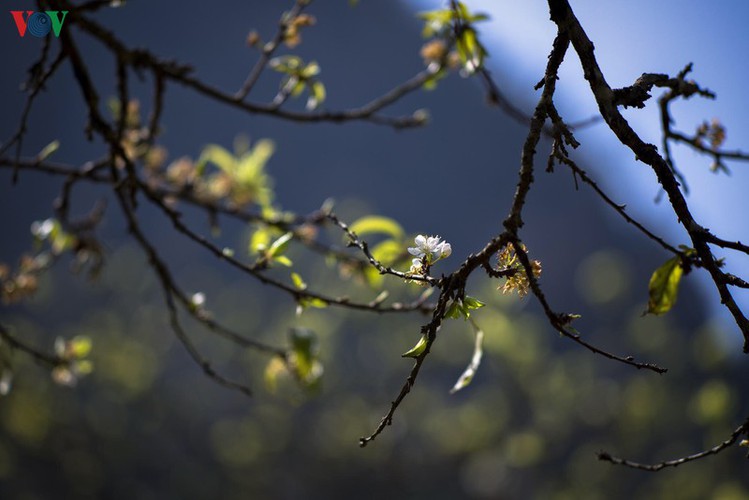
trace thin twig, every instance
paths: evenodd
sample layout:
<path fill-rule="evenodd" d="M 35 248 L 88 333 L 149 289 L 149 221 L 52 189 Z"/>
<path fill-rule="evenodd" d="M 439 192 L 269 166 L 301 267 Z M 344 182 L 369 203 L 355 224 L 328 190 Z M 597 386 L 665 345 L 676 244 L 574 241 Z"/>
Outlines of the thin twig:
<path fill-rule="evenodd" d="M 616 465 L 621 465 L 632 468 L 652 472 L 656 472 L 665 468 L 678 466 L 690 462 L 702 459 L 709 456 L 718 454 L 736 443 L 741 436 L 749 434 L 749 418 L 744 423 L 735 429 L 729 438 L 718 444 L 706 450 L 687 456 L 652 464 L 648 464 L 640 463 L 610 455 L 608 452 L 602 451 L 597 454 L 598 459 L 602 461 L 606 461 Z"/>

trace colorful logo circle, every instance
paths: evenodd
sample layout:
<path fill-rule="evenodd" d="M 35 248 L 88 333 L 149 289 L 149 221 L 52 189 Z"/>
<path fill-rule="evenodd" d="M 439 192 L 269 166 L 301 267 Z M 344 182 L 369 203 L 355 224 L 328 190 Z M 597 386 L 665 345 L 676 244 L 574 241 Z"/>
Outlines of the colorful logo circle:
<path fill-rule="evenodd" d="M 42 12 L 37 12 L 28 17 L 27 29 L 30 34 L 36 37 L 43 37 L 49 34 L 51 27 L 51 20 L 47 14 Z"/>

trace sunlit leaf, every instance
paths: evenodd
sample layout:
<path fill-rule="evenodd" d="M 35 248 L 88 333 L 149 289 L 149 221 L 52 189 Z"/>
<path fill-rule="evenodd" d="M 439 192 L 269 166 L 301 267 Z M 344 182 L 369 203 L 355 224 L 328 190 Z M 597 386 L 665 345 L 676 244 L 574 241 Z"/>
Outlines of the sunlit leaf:
<path fill-rule="evenodd" d="M 301 71 L 300 76 L 305 79 L 308 79 L 315 76 L 319 74 L 321 70 L 319 64 L 315 61 L 310 61 Z"/>
<path fill-rule="evenodd" d="M 290 93 L 292 97 L 298 97 L 304 90 L 306 86 L 304 82 L 297 80 L 296 81 L 291 87 L 291 89 Z"/>
<path fill-rule="evenodd" d="M 236 158 L 230 152 L 220 145 L 212 144 L 205 147 L 202 151 L 201 155 L 196 163 L 196 168 L 201 169 L 206 163 L 211 163 L 228 174 L 233 175 L 237 166 Z"/>
<path fill-rule="evenodd" d="M 328 303 L 320 298 L 314 297 L 303 297 L 299 299 L 299 303 L 302 308 L 311 307 L 320 309 L 328 307 Z"/>
<path fill-rule="evenodd" d="M 38 153 L 37 158 L 38 161 L 43 161 L 47 159 L 54 153 L 59 149 L 60 145 L 59 141 L 56 140 L 51 142 L 47 145 Z"/>
<path fill-rule="evenodd" d="M 280 256 L 273 257 L 273 261 L 278 263 L 286 267 L 290 267 L 293 265 L 293 261 L 286 256 L 282 255 L 278 255 Z"/>
<path fill-rule="evenodd" d="M 402 227 L 394 220 L 390 218 L 382 216 L 365 216 L 352 223 L 348 228 L 359 236 L 374 233 L 381 233 L 388 234 L 396 239 L 402 239 L 405 233 Z"/>
<path fill-rule="evenodd" d="M 464 300 L 463 298 L 463 303 L 464 303 L 467 309 L 478 309 L 487 305 L 483 302 L 473 297 L 469 296 L 465 296 Z"/>
<path fill-rule="evenodd" d="M 261 252 L 268 248 L 272 238 L 272 229 L 265 227 L 261 227 L 256 230 L 253 234 L 250 239 L 249 246 L 249 252 L 252 254 L 260 253 Z"/>
<path fill-rule="evenodd" d="M 667 312 L 672 308 L 675 303 L 677 298 L 679 285 L 683 272 L 681 265 L 681 260 L 678 256 L 670 259 L 655 271 L 652 275 L 649 284 L 649 299 L 647 313 L 659 315 Z"/>
<path fill-rule="evenodd" d="M 316 109 L 324 101 L 326 96 L 326 92 L 325 87 L 323 83 L 319 81 L 313 81 L 309 86 L 310 97 L 308 99 L 306 107 L 310 110 Z"/>
<path fill-rule="evenodd" d="M 292 282 L 293 282 L 295 287 L 300 290 L 305 290 L 307 287 L 307 285 L 299 274 L 295 272 L 292 272 L 291 275 Z"/>
<path fill-rule="evenodd" d="M 462 389 L 471 383 L 478 368 L 481 362 L 483 351 L 483 343 L 484 333 L 473 320 L 470 320 L 475 336 L 474 350 L 471 361 L 465 370 L 461 375 L 453 387 L 449 392 L 452 394 Z"/>
<path fill-rule="evenodd" d="M 86 336 L 77 336 L 69 341 L 67 349 L 69 353 L 70 357 L 79 359 L 85 357 L 89 355 L 92 349 L 92 341 L 90 337 Z"/>
<path fill-rule="evenodd" d="M 303 62 L 301 58 L 297 56 L 289 55 L 284 56 L 276 57 L 270 60 L 269 65 L 274 70 L 285 73 L 293 73 L 299 70 L 302 66 Z"/>
<path fill-rule="evenodd" d="M 294 236 L 292 232 L 287 232 L 273 242 L 270 246 L 267 251 L 267 256 L 270 258 L 275 258 L 279 256 L 285 252 Z"/>
<path fill-rule="evenodd" d="M 460 317 L 463 313 L 461 305 L 458 300 L 452 301 L 445 314 L 445 318 L 456 319 Z"/>
<path fill-rule="evenodd" d="M 257 141 L 252 149 L 240 156 L 236 170 L 236 177 L 239 182 L 249 183 L 252 182 L 258 182 L 265 165 L 274 152 L 275 146 L 273 142 L 267 139 L 263 139 Z"/>
<path fill-rule="evenodd" d="M 462 317 L 467 320 L 471 315 L 469 310 L 478 309 L 485 306 L 485 303 L 471 296 L 466 296 L 462 299 L 456 299 L 452 301 L 445 314 L 445 317 L 451 319 L 456 319 Z"/>
<path fill-rule="evenodd" d="M 423 353 L 426 348 L 427 344 L 427 336 L 422 334 L 420 339 L 415 346 L 408 351 L 402 354 L 402 357 L 409 357 L 416 358 Z"/>
<path fill-rule="evenodd" d="M 287 367 L 283 360 L 279 357 L 273 357 L 268 363 L 264 371 L 264 381 L 267 389 L 271 392 L 275 392 L 278 386 L 278 380 L 280 375 L 289 373 Z"/>

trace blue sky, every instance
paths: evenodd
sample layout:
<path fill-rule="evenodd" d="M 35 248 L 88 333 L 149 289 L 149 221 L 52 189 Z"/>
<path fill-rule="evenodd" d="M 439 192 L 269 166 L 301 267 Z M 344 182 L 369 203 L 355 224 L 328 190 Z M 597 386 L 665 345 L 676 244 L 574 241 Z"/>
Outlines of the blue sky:
<path fill-rule="evenodd" d="M 695 63 L 692 78 L 719 95 L 715 101 L 696 98 L 671 104 L 675 128 L 689 134 L 703 121 L 718 118 L 727 128 L 726 148 L 749 151 L 749 99 L 745 85 L 749 77 L 749 31 L 746 24 L 749 19 L 749 2 L 745 0 L 720 1 L 711 5 L 693 0 L 608 0 L 572 0 L 571 5 L 596 47 L 597 58 L 610 85 L 615 88 L 629 85 L 644 72 L 675 74 L 689 62 Z M 465 0 L 471 10 L 489 13 L 492 21 L 480 24 L 480 33 L 491 54 L 487 66 L 503 78 L 513 80 L 499 82 L 507 94 L 531 110 L 536 97 L 531 87 L 541 78 L 556 28 L 549 20 L 547 3 L 541 0 L 519 2 L 512 0 Z M 657 191 L 654 174 L 644 165 L 634 161 L 632 154 L 617 142 L 603 124 L 576 134 L 582 145 L 578 153 L 595 176 L 618 202 L 626 203 L 630 213 L 641 221 L 665 234 L 676 244 L 687 244 L 688 240 L 667 203 L 653 204 Z M 728 163 L 732 175 L 717 175 L 708 170 L 712 160 L 681 147 L 674 147 L 675 158 L 690 187 L 689 201 L 697 221 L 726 239 L 747 241 L 749 232 L 748 209 L 749 163 Z M 583 119 L 596 113 L 596 107 L 581 73 L 578 58 L 569 52 L 561 71 L 557 94 L 558 107 L 567 121 Z M 625 115 L 641 137 L 655 144 L 661 144 L 656 94 L 645 110 L 626 110 Z M 705 294 L 713 299 L 717 316 L 725 321 L 729 317 L 719 306 L 714 288 L 703 272 L 687 278 L 701 280 Z M 732 254 L 726 255 L 729 270 L 746 277 L 749 268 L 749 259 Z M 408 1 L 415 10 L 438 8 L 445 2 L 436 0 Z M 749 308 L 749 294 L 737 290 L 735 294 L 745 309 Z"/>

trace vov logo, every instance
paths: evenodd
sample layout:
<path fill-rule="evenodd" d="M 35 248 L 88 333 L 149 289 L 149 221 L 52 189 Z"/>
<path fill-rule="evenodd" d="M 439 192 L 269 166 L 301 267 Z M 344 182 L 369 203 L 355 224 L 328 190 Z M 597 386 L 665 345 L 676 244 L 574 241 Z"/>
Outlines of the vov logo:
<path fill-rule="evenodd" d="M 67 15 L 69 11 L 46 11 L 42 12 L 26 11 L 10 11 L 19 33 L 20 37 L 24 37 L 27 32 L 36 37 L 43 37 L 48 35 L 52 31 L 56 37 L 59 37 L 60 31 Z"/>

